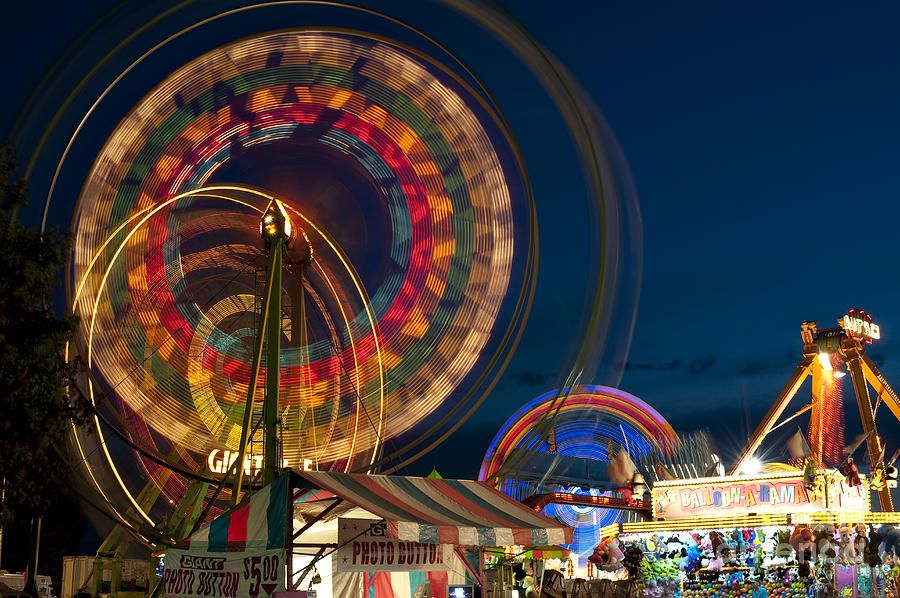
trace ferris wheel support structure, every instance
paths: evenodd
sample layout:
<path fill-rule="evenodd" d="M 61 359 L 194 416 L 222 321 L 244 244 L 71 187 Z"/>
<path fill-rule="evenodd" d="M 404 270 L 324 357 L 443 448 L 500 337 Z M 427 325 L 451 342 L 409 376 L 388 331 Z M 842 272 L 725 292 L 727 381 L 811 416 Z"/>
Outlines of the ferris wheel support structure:
<path fill-rule="evenodd" d="M 291 221 L 282 203 L 276 199 L 270 202 L 261 221 L 260 231 L 269 252 L 263 306 L 256 337 L 246 403 L 242 425 L 232 497 L 233 505 L 239 502 L 244 469 L 243 465 L 247 447 L 254 399 L 260 371 L 263 341 L 265 342 L 267 360 L 265 394 L 263 406 L 264 454 L 263 469 L 263 485 L 271 483 L 278 474 L 278 436 L 277 432 L 280 352 L 281 346 L 281 304 L 283 253 L 292 239 Z"/>

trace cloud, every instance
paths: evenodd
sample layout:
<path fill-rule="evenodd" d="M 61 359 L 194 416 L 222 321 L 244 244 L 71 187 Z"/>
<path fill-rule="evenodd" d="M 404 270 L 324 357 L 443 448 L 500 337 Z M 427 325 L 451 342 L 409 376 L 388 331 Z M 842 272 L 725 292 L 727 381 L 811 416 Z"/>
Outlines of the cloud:
<path fill-rule="evenodd" d="M 746 375 L 750 376 L 757 375 L 764 372 L 770 368 L 770 364 L 764 362 L 754 361 L 749 361 L 737 372 L 742 375 Z"/>
<path fill-rule="evenodd" d="M 681 368 L 682 364 L 681 360 L 675 360 L 663 365 L 657 366 L 656 370 L 663 371 L 675 371 Z"/>
<path fill-rule="evenodd" d="M 513 381 L 525 386 L 537 387 L 538 386 L 546 386 L 551 378 L 555 378 L 556 374 L 543 374 L 529 371 L 512 374 L 508 377 Z"/>
<path fill-rule="evenodd" d="M 626 363 L 619 365 L 619 369 L 626 371 L 636 370 L 637 371 L 658 371 L 671 372 L 680 371 L 685 369 L 693 374 L 700 374 L 712 368 L 716 362 L 715 355 L 711 354 L 705 357 L 692 359 L 688 362 L 678 359 L 657 363 L 627 361 Z"/>
<path fill-rule="evenodd" d="M 786 350 L 786 362 L 794 364 L 799 363 L 803 358 L 804 356 L 802 352 L 794 349 Z"/>
<path fill-rule="evenodd" d="M 715 365 L 716 359 L 714 354 L 710 353 L 707 357 L 699 359 L 692 360 L 689 366 L 690 373 L 698 374 L 707 371 Z"/>

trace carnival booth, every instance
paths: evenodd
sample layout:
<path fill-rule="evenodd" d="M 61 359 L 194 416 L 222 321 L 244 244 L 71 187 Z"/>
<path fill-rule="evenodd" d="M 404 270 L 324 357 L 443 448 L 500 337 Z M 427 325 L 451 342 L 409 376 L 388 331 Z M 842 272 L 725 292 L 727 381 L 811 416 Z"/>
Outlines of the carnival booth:
<path fill-rule="evenodd" d="M 515 545 L 534 546 L 564 543 L 572 541 L 572 531 L 477 481 L 316 472 L 290 472 L 200 530 L 165 555 L 165 596 L 172 598 L 277 598 L 281 592 L 301 592 L 291 597 L 327 597 L 408 598 L 427 590 L 430 596 L 441 597 L 458 588 L 464 597 L 484 582 L 484 547 Z"/>
<path fill-rule="evenodd" d="M 596 555 L 601 577 L 615 574 L 627 576 L 635 594 L 649 596 L 712 596 L 743 597 L 752 595 L 754 580 L 767 588 L 769 597 L 812 596 L 891 597 L 900 569 L 895 563 L 895 552 L 900 549 L 900 533 L 893 525 L 900 523 L 900 513 L 870 511 L 869 488 L 864 477 L 854 486 L 838 471 L 821 469 L 806 478 L 801 470 L 754 476 L 734 476 L 657 482 L 652 491 L 652 521 L 621 523 L 600 530 L 607 543 L 614 541 L 621 562 L 609 567 L 607 552 L 599 547 Z M 630 567 L 623 567 L 630 554 L 633 558 Z"/>
<path fill-rule="evenodd" d="M 483 598 L 504 598 L 517 596 L 523 598 L 533 589 L 535 595 L 539 594 L 541 586 L 549 590 L 548 596 L 553 594 L 552 589 L 555 585 L 564 590 L 563 576 L 557 572 L 559 563 L 569 561 L 571 551 L 559 546 L 550 546 L 528 547 L 520 545 L 499 547 L 486 547 L 484 551 L 485 581 L 482 594 Z M 557 566 L 548 570 L 548 562 Z"/>

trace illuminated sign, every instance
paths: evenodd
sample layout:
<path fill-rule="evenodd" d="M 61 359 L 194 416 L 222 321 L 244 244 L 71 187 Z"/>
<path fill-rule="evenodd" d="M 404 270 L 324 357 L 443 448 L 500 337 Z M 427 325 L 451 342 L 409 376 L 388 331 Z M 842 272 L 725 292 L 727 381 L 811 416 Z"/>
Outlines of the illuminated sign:
<path fill-rule="evenodd" d="M 537 511 L 541 511 L 547 504 L 566 504 L 589 507 L 616 508 L 621 509 L 626 508 L 631 508 L 637 510 L 649 508 L 644 502 L 638 499 L 627 499 L 618 497 L 598 496 L 590 494 L 558 492 L 537 495 L 538 500 L 535 503 L 533 508 Z"/>
<path fill-rule="evenodd" d="M 871 316 L 862 310 L 854 308 L 849 310 L 847 315 L 844 316 L 839 322 L 844 329 L 853 339 L 871 344 L 875 340 L 880 339 L 880 327 L 872 322 Z"/>
<path fill-rule="evenodd" d="M 817 512 L 827 510 L 847 512 L 869 512 L 868 488 L 865 482 L 860 486 L 854 487 L 847 486 L 842 476 L 820 476 L 816 491 L 807 491 L 801 474 L 776 474 L 768 476 L 739 476 L 685 481 L 657 482 L 653 489 L 652 498 L 654 517 L 665 519 L 678 519 L 694 517 L 715 517 L 756 514 L 792 514 Z"/>
<path fill-rule="evenodd" d="M 584 506 L 600 506 L 604 507 L 619 506 L 627 502 L 623 499 L 604 496 L 597 496 L 589 494 L 554 492 L 551 496 L 551 502 L 558 503 L 572 504 Z"/>
<path fill-rule="evenodd" d="M 211 472 L 222 474 L 227 473 L 240 454 L 237 451 L 214 449 L 209 454 L 207 460 L 208 467 Z M 243 465 L 244 475 L 254 475 L 262 469 L 263 465 L 263 456 L 259 455 L 245 454 Z M 311 459 L 304 459 L 298 464 L 297 468 L 304 471 L 314 471 L 315 468 Z M 284 459 L 281 467 L 289 467 L 289 463 L 287 459 Z"/>

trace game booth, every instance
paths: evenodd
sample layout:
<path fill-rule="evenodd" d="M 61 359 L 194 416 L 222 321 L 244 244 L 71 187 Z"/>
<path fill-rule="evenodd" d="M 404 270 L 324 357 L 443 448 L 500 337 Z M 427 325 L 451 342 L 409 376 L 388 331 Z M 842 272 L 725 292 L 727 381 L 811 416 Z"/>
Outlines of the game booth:
<path fill-rule="evenodd" d="M 530 548 L 572 542 L 572 530 L 503 495 L 483 482 L 458 480 L 303 471 L 286 473 L 166 552 L 164 559 L 164 596 L 170 598 L 352 598 L 412 598 L 418 596 L 473 598 L 476 587 L 484 585 L 484 548 L 518 545 Z"/>
<path fill-rule="evenodd" d="M 769 597 L 813 596 L 886 597 L 897 596 L 897 581 L 900 570 L 895 554 L 900 548 L 900 513 L 870 511 L 870 490 L 863 476 L 854 486 L 839 471 L 819 469 L 812 478 L 799 470 L 749 476 L 733 476 L 657 482 L 652 491 L 652 521 L 619 523 L 601 529 L 602 542 L 590 559 L 597 564 L 595 579 L 612 581 L 605 593 L 593 589 L 600 586 L 588 584 L 584 597 L 600 595 L 694 597 L 711 596 L 752 597 L 755 582 L 766 588 Z"/>

